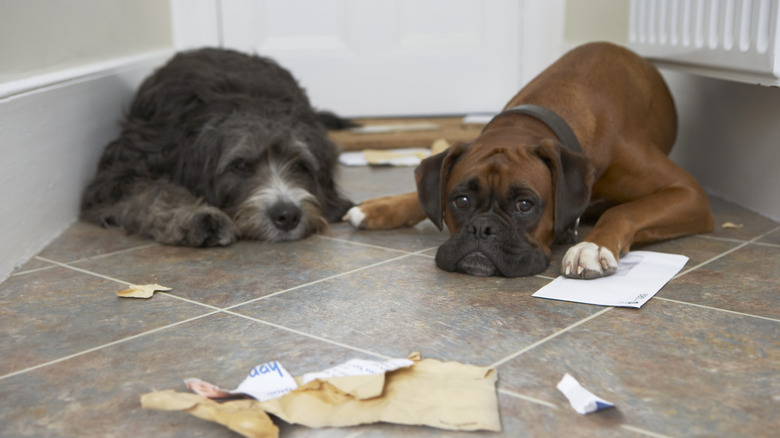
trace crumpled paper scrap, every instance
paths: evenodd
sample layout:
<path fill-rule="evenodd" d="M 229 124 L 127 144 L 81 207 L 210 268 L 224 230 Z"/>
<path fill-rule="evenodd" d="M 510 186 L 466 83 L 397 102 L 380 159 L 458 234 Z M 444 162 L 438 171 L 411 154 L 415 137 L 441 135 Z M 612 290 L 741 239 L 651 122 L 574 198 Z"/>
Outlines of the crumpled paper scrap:
<path fill-rule="evenodd" d="M 492 368 L 467 365 L 455 362 L 443 362 L 433 359 L 421 359 L 418 354 L 412 354 L 409 359 L 393 359 L 381 362 L 356 359 L 318 373 L 308 373 L 294 379 L 298 386 L 280 397 L 256 403 L 264 410 L 287 422 L 312 427 L 341 427 L 380 422 L 414 425 L 423 425 L 452 430 L 478 430 L 501 431 L 495 386 L 497 371 Z M 222 398 L 247 392 L 237 390 L 227 391 L 199 379 L 188 379 L 187 384 L 193 391 L 209 397 Z M 266 376 L 278 376 L 281 365 L 275 367 L 274 362 L 265 363 Z"/>
<path fill-rule="evenodd" d="M 138 298 L 147 299 L 153 296 L 155 291 L 169 291 L 173 289 L 157 284 L 136 285 L 130 284 L 128 289 L 121 290 L 117 292 L 117 296 L 127 298 Z"/>
<path fill-rule="evenodd" d="M 557 388 L 566 396 L 574 410 L 578 413 L 583 415 L 595 412 L 604 409 L 613 407 L 615 405 L 596 396 L 586 389 L 570 374 L 566 373 L 560 382 L 558 383 Z"/>
<path fill-rule="evenodd" d="M 497 371 L 491 368 L 466 365 L 455 362 L 443 362 L 433 359 L 417 359 L 412 366 L 378 375 L 316 379 L 304 384 L 301 378 L 301 386 L 285 395 L 261 404 L 265 410 L 287 422 L 312 427 L 340 427 L 379 422 L 385 422 L 410 425 L 422 425 L 451 430 L 478 430 L 501 431 L 495 387 Z M 348 391 L 352 386 L 360 386 L 362 391 Z"/>
<path fill-rule="evenodd" d="M 188 393 L 182 393 L 171 390 L 164 390 L 141 395 L 141 404 L 146 409 L 173 411 L 183 411 L 199 418 L 222 424 L 240 435 L 251 438 L 276 438 L 279 434 L 278 428 L 260 406 L 258 401 L 251 399 L 234 400 L 220 403 L 199 395 Z"/>

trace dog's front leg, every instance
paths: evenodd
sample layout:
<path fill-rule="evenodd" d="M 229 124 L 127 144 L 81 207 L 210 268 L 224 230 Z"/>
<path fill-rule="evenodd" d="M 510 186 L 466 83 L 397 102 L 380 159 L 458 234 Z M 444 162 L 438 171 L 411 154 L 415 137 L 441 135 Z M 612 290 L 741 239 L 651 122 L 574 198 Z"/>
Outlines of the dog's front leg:
<path fill-rule="evenodd" d="M 597 222 L 593 230 L 583 241 L 568 250 L 562 261 L 562 274 L 571 278 L 597 278 L 612 274 L 617 270 L 619 257 L 630 250 L 631 244 L 646 243 L 668 239 L 684 235 L 712 231 L 714 223 L 707 197 L 699 185 L 694 182 L 687 185 L 683 184 L 663 189 L 649 196 L 618 205 L 605 211 Z"/>
<path fill-rule="evenodd" d="M 86 218 L 105 223 L 114 223 L 130 232 L 149 237 L 163 244 L 201 247 L 230 245 L 237 240 L 237 230 L 231 219 L 222 211 L 199 200 L 185 188 L 166 181 L 137 181 L 125 189 L 125 195 L 115 204 L 98 206 L 84 213 Z"/>
<path fill-rule="evenodd" d="M 404 227 L 411 227 L 426 219 L 426 215 L 419 203 L 416 191 L 404 194 L 373 199 L 365 201 L 359 205 L 351 208 L 343 218 L 356 228 L 371 230 L 377 230 L 392 229 Z"/>

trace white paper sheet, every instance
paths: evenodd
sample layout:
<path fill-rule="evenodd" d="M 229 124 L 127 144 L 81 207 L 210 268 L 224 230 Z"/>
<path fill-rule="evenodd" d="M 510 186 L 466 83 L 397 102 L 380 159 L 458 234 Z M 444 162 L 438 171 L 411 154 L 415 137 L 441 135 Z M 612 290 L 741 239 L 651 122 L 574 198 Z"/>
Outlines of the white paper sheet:
<path fill-rule="evenodd" d="M 688 261 L 688 257 L 681 255 L 644 251 L 632 251 L 620 259 L 618 269 L 614 274 L 610 276 L 591 280 L 573 279 L 559 277 L 533 294 L 535 297 L 608 306 L 640 308 L 683 268 Z"/>

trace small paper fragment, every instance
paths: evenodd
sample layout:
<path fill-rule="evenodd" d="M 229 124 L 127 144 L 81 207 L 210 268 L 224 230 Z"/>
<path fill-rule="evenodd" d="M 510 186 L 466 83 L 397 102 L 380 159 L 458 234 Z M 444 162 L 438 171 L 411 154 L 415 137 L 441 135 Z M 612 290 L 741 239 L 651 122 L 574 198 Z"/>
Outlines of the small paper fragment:
<path fill-rule="evenodd" d="M 738 224 L 731 222 L 724 222 L 721 226 L 722 228 L 727 229 L 738 229 L 742 228 L 743 224 Z"/>
<path fill-rule="evenodd" d="M 569 374 L 567 372 L 557 386 L 558 390 L 562 392 L 568 399 L 573 409 L 578 413 L 583 415 L 595 412 L 604 409 L 615 407 L 612 403 L 606 401 L 596 396 L 581 386 L 577 380 Z"/>
<path fill-rule="evenodd" d="M 158 284 L 134 285 L 130 284 L 128 289 L 121 290 L 117 292 L 117 296 L 127 298 L 138 298 L 147 299 L 153 296 L 155 291 L 169 291 L 172 289 Z"/>
<path fill-rule="evenodd" d="M 143 409 L 183 411 L 197 417 L 224 425 L 235 432 L 245 437 L 254 438 L 278 438 L 278 428 L 255 400 L 247 399 L 237 400 L 220 403 L 195 394 L 181 393 L 171 390 L 164 390 L 145 394 L 140 397 Z"/>
<path fill-rule="evenodd" d="M 252 369 L 247 377 L 238 387 L 235 392 L 246 394 L 260 401 L 265 401 L 280 397 L 297 388 L 298 384 L 290 373 L 277 361 L 271 361 L 257 366 Z"/>

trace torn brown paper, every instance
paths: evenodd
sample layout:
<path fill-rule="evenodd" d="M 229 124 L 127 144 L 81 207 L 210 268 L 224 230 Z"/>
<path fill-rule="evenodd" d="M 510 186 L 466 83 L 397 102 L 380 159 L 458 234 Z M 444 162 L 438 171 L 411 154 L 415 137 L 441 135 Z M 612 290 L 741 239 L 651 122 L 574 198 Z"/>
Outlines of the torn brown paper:
<path fill-rule="evenodd" d="M 182 411 L 203 419 L 219 423 L 246 437 L 253 438 L 278 438 L 278 428 L 260 406 L 260 403 L 252 399 L 235 400 L 219 403 L 199 395 L 187 393 L 181 393 L 171 390 L 164 390 L 141 395 L 141 404 L 145 409 Z"/>
<path fill-rule="evenodd" d="M 153 296 L 155 291 L 170 291 L 172 288 L 165 287 L 158 284 L 136 285 L 131 284 L 129 288 L 117 292 L 118 297 L 133 298 L 141 298 L 145 299 L 149 298 Z"/>
<path fill-rule="evenodd" d="M 466 365 L 455 362 L 442 362 L 432 359 L 423 359 L 415 362 L 413 366 L 392 371 L 384 375 L 365 376 L 358 382 L 342 377 L 312 381 L 303 385 L 281 397 L 261 403 L 263 409 L 287 422 L 313 427 L 337 427 L 379 422 L 386 422 L 411 425 L 423 425 L 452 430 L 501 430 L 495 386 L 497 375 L 496 369 Z M 375 390 L 384 376 L 384 386 L 381 392 Z"/>

